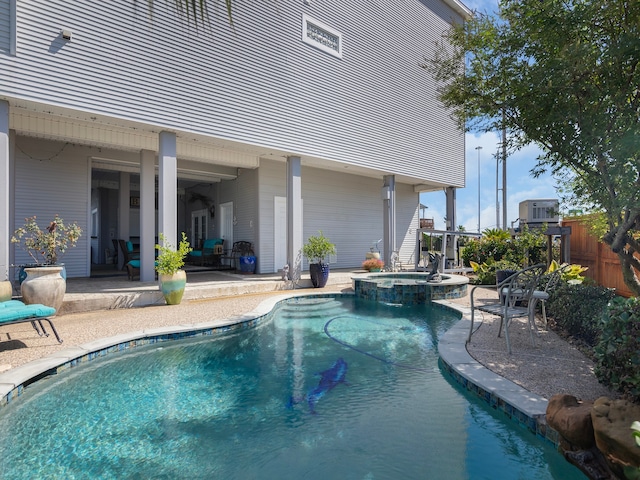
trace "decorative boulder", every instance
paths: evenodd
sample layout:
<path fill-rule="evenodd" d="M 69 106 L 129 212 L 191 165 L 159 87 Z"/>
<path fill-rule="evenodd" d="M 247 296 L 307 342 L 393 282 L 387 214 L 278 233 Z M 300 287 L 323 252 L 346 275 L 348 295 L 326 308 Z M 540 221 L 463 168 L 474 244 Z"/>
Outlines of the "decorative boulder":
<path fill-rule="evenodd" d="M 640 405 L 634 404 L 625 400 L 613 400 L 606 397 L 601 397 L 594 402 L 591 415 L 592 419 L 596 444 L 614 470 L 620 471 L 626 468 L 636 469 L 640 468 L 640 446 L 637 445 L 630 428 L 633 422 L 640 420 Z"/>
<path fill-rule="evenodd" d="M 591 411 L 593 404 L 590 402 L 584 403 L 577 400 L 574 396 L 562 394 L 552 396 L 548 404 L 546 412 L 546 417 L 547 423 L 575 448 L 582 449 L 590 449 L 594 444 L 594 433 L 591 416 Z"/>

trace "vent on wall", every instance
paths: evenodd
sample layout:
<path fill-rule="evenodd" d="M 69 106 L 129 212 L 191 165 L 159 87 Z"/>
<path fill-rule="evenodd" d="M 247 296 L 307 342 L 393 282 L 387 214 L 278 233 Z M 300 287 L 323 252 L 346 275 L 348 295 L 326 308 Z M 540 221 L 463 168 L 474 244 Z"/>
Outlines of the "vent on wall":
<path fill-rule="evenodd" d="M 313 19 L 305 14 L 303 14 L 302 37 L 302 41 L 339 58 L 342 58 L 342 35 L 334 29 L 318 21 Z"/>

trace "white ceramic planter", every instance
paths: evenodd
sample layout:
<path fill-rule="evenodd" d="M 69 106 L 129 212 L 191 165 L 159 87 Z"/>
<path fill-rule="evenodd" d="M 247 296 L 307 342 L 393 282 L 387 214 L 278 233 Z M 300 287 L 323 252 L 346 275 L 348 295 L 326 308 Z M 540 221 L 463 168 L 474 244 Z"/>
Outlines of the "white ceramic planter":
<path fill-rule="evenodd" d="M 28 267 L 24 269 L 27 275 L 26 279 L 22 282 L 21 287 L 22 299 L 25 304 L 41 304 L 55 308 L 57 312 L 62 305 L 66 288 L 66 282 L 61 274 L 63 266 L 43 266 L 41 267 Z"/>

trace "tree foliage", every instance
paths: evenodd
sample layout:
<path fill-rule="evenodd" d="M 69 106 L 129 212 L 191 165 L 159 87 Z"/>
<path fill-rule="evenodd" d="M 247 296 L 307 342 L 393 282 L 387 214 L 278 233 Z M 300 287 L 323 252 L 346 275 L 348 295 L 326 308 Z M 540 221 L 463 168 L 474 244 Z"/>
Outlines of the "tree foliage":
<path fill-rule="evenodd" d="M 506 128 L 508 132 L 508 148 L 513 150 L 530 143 L 536 143 L 544 151 L 532 173 L 535 177 L 548 170 L 564 183 L 566 200 L 603 213 L 607 226 L 602 239 L 620 258 L 625 282 L 636 294 L 640 294 L 640 284 L 633 268 L 640 268 L 640 262 L 632 255 L 640 250 L 640 2 L 627 0 L 535 0 L 502 0 L 497 17 L 479 14 L 464 24 L 454 25 L 446 35 L 433 57 L 424 64 L 440 83 L 439 97 L 463 128 L 484 131 Z"/>

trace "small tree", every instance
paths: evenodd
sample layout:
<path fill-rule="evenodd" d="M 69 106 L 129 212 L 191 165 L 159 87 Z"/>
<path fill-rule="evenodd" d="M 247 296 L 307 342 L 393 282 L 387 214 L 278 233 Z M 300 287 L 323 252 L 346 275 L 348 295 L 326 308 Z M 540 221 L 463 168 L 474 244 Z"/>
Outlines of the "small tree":
<path fill-rule="evenodd" d="M 640 151 L 638 140 L 638 113 L 640 109 L 640 48 L 640 1 L 608 0 L 604 9 L 602 0 L 513 0 L 500 2 L 499 18 L 478 14 L 467 22 L 454 24 L 434 56 L 424 64 L 440 83 L 440 99 L 458 121 L 461 128 L 483 131 L 507 130 L 508 143 L 504 148 L 517 149 L 531 143 L 538 144 L 544 151 L 532 173 L 535 177 L 549 169 L 564 187 L 563 199 L 603 213 L 606 225 L 602 239 L 620 258 L 625 283 L 636 295 L 640 295 L 640 282 L 633 268 L 640 270 L 640 261 L 634 254 L 640 252 Z"/>
<path fill-rule="evenodd" d="M 328 240 L 320 230 L 317 236 L 310 236 L 302 249 L 302 254 L 307 258 L 310 263 L 316 263 L 321 265 L 325 263 L 325 258 L 336 253 L 335 245 Z"/>
<path fill-rule="evenodd" d="M 44 230 L 41 230 L 36 220 L 36 216 L 26 218 L 23 226 L 15 230 L 14 234 L 11 238 L 11 243 L 19 244 L 33 259 L 37 264 L 52 265 L 56 264 L 69 248 L 75 247 L 82 234 L 82 230 L 77 223 L 69 223 L 65 224 L 63 219 L 58 214 L 54 218 Z"/>

